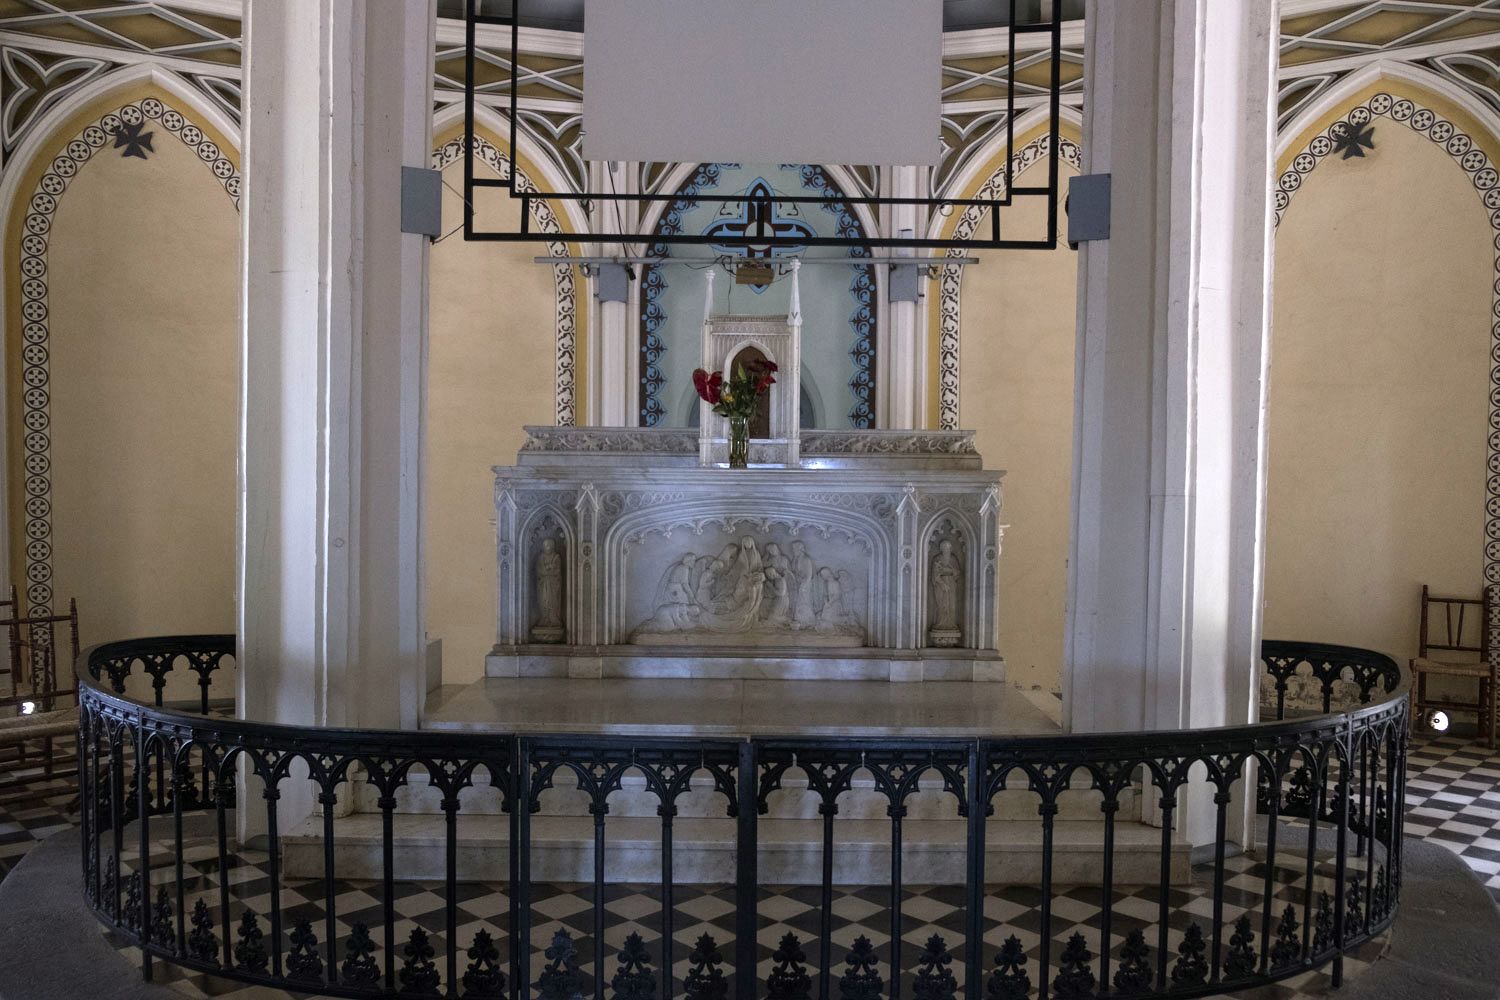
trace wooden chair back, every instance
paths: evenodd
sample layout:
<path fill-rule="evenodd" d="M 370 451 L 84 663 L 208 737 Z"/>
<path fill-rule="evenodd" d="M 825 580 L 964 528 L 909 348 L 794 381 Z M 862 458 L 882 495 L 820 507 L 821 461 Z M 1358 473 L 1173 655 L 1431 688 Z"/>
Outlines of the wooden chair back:
<path fill-rule="evenodd" d="M 1470 654 L 1476 662 L 1488 662 L 1490 652 L 1488 623 L 1490 607 L 1490 591 L 1487 587 L 1480 598 L 1431 595 L 1425 583 L 1422 588 L 1418 657 L 1443 660 L 1470 659 L 1470 656 L 1452 657 L 1453 653 Z"/>
<path fill-rule="evenodd" d="M 11 698 L 0 699 L 0 703 L 14 704 L 24 700 L 36 701 L 38 711 L 52 711 L 59 699 L 77 696 L 69 683 L 72 666 L 81 651 L 76 599 L 70 599 L 68 614 L 0 617 L 0 627 L 6 629 L 13 689 Z M 64 640 L 67 658 L 62 668 L 63 678 L 59 685 L 59 647 Z M 65 637 L 58 634 L 64 631 L 60 626 L 66 626 Z"/>

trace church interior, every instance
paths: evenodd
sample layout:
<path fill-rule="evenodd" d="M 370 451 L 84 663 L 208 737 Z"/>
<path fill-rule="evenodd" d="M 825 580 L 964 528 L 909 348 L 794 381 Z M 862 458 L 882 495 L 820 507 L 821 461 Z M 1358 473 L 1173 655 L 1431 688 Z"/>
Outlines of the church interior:
<path fill-rule="evenodd" d="M 1497 996 L 1500 962 L 1500 0 L 31 0 L 0 0 L 1 522 L 0 845 L 0 997 L 506 997 L 512 1000 L 920 1000 L 1138 997 Z"/>

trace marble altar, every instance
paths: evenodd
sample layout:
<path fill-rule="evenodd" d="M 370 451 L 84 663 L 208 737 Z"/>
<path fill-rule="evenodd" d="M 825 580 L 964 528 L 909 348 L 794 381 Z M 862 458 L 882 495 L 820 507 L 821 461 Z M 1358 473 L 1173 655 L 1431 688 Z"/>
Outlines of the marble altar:
<path fill-rule="evenodd" d="M 660 677 L 884 680 L 1000 680 L 1004 665 L 997 647 L 997 567 L 1003 535 L 1001 473 L 984 469 L 969 431 L 799 431 L 792 426 L 793 449 L 782 440 L 752 443 L 752 469 L 731 470 L 718 464 L 696 429 L 529 427 L 515 466 L 496 467 L 498 638 L 486 665 L 489 676 Z"/>

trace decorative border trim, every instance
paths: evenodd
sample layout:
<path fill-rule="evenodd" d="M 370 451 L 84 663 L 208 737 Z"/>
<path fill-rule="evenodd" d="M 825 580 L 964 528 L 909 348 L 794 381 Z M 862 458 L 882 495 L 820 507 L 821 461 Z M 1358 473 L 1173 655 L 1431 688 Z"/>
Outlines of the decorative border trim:
<path fill-rule="evenodd" d="M 156 97 L 144 97 L 105 114 L 81 130 L 52 161 L 38 181 L 23 222 L 20 249 L 22 340 L 22 419 L 23 423 L 27 601 L 34 616 L 52 613 L 52 514 L 50 470 L 50 336 L 47 274 L 50 229 L 61 197 L 81 168 L 123 127 L 156 122 L 194 151 L 220 181 L 238 211 L 242 179 L 238 168 L 208 136 L 182 113 Z"/>
<path fill-rule="evenodd" d="M 943 265 L 940 283 L 939 367 L 939 430 L 956 430 L 959 426 L 960 358 L 960 293 L 963 269 L 956 265 Z M 1045 132 L 1023 146 L 1011 156 L 1012 174 L 1015 178 L 1045 157 L 1050 150 L 1051 136 Z M 953 235 L 955 239 L 970 239 L 989 209 L 979 205 L 971 205 L 965 211 L 955 227 Z M 1005 171 L 1002 163 L 970 198 L 977 200 L 994 200 L 1004 195 Z M 1077 169 L 1081 169 L 1081 146 L 1067 136 L 1059 135 L 1059 152 L 1064 162 Z M 954 247 L 946 252 L 947 257 L 962 257 L 966 251 Z"/>
<path fill-rule="evenodd" d="M 1443 148 L 1467 175 L 1489 215 L 1495 252 L 1491 326 L 1489 430 L 1487 438 L 1487 468 L 1485 516 L 1485 581 L 1490 584 L 1500 583 L 1500 172 L 1483 149 L 1451 122 L 1409 98 L 1378 91 L 1320 132 L 1292 159 L 1290 168 L 1279 176 L 1274 194 L 1275 222 L 1278 226 L 1304 179 L 1335 150 L 1336 140 L 1352 127 L 1363 126 L 1379 116 L 1408 127 Z"/>
<path fill-rule="evenodd" d="M 659 396 L 667 380 L 658 363 L 667 349 L 659 334 L 667 318 L 659 300 L 668 287 L 663 266 L 648 265 L 643 268 L 640 289 L 641 331 L 640 335 L 641 383 L 638 406 L 641 427 L 658 426 L 665 412 Z M 682 215 L 698 205 L 696 197 L 701 191 L 718 187 L 721 170 L 738 167 L 731 163 L 704 163 L 697 167 L 653 227 L 653 235 L 674 235 L 682 233 Z M 668 246 L 658 243 L 651 246 L 647 256 L 668 256 Z"/>
<path fill-rule="evenodd" d="M 576 378 L 577 332 L 576 282 L 572 265 L 560 264 L 553 267 L 556 317 L 555 422 L 558 426 L 573 426 L 576 421 Z M 511 158 L 482 136 L 474 135 L 476 151 L 480 160 L 502 179 L 509 178 L 513 167 Z M 543 233 L 564 235 L 556 215 L 545 198 L 531 199 L 532 220 Z M 460 159 L 464 150 L 464 137 L 460 135 L 446 142 L 432 153 L 432 167 L 440 170 Z M 543 194 L 524 171 L 516 170 L 516 189 L 522 193 Z M 548 254 L 553 257 L 565 258 L 570 255 L 565 241 L 548 242 Z"/>
<path fill-rule="evenodd" d="M 855 401 L 847 415 L 851 427 L 858 429 L 875 428 L 876 375 L 877 284 L 874 265 L 852 266 L 856 273 L 848 288 L 856 306 L 848 321 L 855 337 L 849 353 L 855 371 L 848 384 Z M 866 236 L 863 225 L 845 200 L 846 195 L 820 165 L 801 165 L 799 172 L 803 187 L 827 198 L 838 196 L 841 200 L 837 204 L 826 203 L 821 206 L 825 212 L 836 215 L 836 235 L 845 239 Z M 865 247 L 850 248 L 850 257 L 869 257 L 869 250 Z"/>

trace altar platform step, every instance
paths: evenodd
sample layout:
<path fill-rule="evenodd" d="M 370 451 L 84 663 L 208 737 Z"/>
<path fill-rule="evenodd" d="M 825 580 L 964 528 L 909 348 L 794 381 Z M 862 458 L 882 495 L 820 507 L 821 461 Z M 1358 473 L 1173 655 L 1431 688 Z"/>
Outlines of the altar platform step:
<path fill-rule="evenodd" d="M 727 737 L 908 737 L 931 740 L 988 736 L 1056 735 L 1060 728 L 1016 688 L 1004 683 L 967 681 L 905 683 L 865 680 L 765 680 L 682 678 L 590 678 L 489 677 L 446 693 L 424 712 L 422 729 L 537 734 L 592 734 Z"/>
<path fill-rule="evenodd" d="M 758 826 L 759 880 L 763 885 L 817 884 L 821 880 L 821 820 L 762 819 Z M 532 819 L 531 878 L 538 883 L 587 883 L 593 878 L 593 823 L 589 817 L 545 817 Z M 904 823 L 903 878 L 909 885 L 962 884 L 965 879 L 966 823 L 956 820 L 909 820 Z M 735 878 L 735 823 L 731 819 L 678 819 L 674 824 L 674 881 L 682 884 L 730 884 Z M 887 820 L 839 819 L 835 825 L 834 880 L 839 885 L 880 884 L 891 868 L 890 824 Z M 1029 820 L 994 820 L 986 824 L 985 878 L 988 884 L 1038 884 L 1041 870 L 1041 823 L 1034 817 Z M 653 883 L 660 880 L 661 844 L 658 818 L 612 816 L 607 824 L 606 880 L 613 883 Z M 505 817 L 458 816 L 457 870 L 460 881 L 506 881 L 509 877 L 509 828 Z M 445 870 L 445 821 L 440 815 L 394 816 L 395 877 L 402 880 L 443 881 Z M 1102 822 L 1072 819 L 1054 823 L 1053 874 L 1054 885 L 1097 884 L 1103 879 Z M 382 867 L 382 821 L 379 815 L 357 813 L 335 821 L 335 866 L 338 879 L 379 880 Z M 1119 886 L 1155 884 L 1160 876 L 1160 831 L 1137 822 L 1116 822 L 1114 880 Z M 312 820 L 283 838 L 283 869 L 290 878 L 323 877 L 322 820 Z M 1190 878 L 1189 852 L 1184 846 L 1173 851 L 1170 874 L 1175 885 Z"/>

